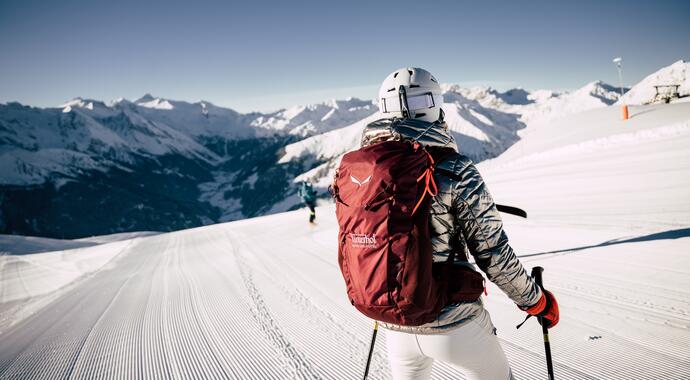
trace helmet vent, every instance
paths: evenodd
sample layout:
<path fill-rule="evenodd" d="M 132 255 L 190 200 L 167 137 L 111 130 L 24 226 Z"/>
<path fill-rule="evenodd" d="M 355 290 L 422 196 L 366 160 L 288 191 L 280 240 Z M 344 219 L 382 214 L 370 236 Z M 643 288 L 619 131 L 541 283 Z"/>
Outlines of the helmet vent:
<path fill-rule="evenodd" d="M 407 70 L 410 76 L 414 75 L 413 74 L 413 71 L 411 70 Z"/>
<path fill-rule="evenodd" d="M 391 88 L 386 91 L 389 92 L 395 91 L 395 88 Z"/>
<path fill-rule="evenodd" d="M 416 113 L 415 116 L 415 118 L 420 118 L 426 116 L 426 113 Z"/>
<path fill-rule="evenodd" d="M 430 77 L 430 80 L 436 83 L 438 83 L 438 82 L 434 77 Z"/>
<path fill-rule="evenodd" d="M 396 72 L 393 76 L 393 78 L 396 78 L 398 76 L 399 72 Z"/>
<path fill-rule="evenodd" d="M 414 84 L 412 84 L 408 87 L 413 88 L 417 88 L 421 86 Z"/>

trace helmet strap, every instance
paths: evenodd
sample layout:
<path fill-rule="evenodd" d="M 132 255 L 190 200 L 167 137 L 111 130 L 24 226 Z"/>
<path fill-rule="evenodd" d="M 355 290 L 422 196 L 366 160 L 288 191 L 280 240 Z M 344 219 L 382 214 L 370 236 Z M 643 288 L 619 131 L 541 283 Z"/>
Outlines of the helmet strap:
<path fill-rule="evenodd" d="M 403 118 L 411 118 L 411 117 L 407 100 L 407 97 L 405 88 L 402 84 L 401 86 L 400 84 L 398 94 L 399 95 L 400 107 Z"/>

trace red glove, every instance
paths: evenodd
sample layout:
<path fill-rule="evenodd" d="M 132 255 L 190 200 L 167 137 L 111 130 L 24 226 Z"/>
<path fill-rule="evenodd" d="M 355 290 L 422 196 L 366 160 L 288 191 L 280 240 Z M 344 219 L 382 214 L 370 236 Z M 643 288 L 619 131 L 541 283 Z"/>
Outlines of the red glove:
<path fill-rule="evenodd" d="M 557 301 L 554 295 L 550 291 L 543 290 L 542 296 L 536 304 L 524 310 L 530 315 L 542 317 L 547 328 L 552 328 L 559 322 L 559 310 Z"/>

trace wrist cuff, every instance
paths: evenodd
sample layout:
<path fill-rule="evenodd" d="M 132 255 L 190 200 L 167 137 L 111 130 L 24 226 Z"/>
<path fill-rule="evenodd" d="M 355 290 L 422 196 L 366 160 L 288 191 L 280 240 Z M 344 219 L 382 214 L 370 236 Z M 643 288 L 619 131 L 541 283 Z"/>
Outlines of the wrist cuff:
<path fill-rule="evenodd" d="M 543 312 L 546 306 L 547 302 L 545 293 L 542 293 L 542 296 L 536 304 L 525 309 L 522 309 L 526 312 L 531 315 L 537 315 Z"/>

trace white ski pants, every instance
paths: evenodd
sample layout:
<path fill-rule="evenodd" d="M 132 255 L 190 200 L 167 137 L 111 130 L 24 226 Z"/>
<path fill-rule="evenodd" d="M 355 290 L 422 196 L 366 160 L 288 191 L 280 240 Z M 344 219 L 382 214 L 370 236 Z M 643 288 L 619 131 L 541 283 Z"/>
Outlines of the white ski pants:
<path fill-rule="evenodd" d="M 513 379 L 508 362 L 495 334 L 495 330 L 488 313 L 485 309 L 482 314 L 458 328 L 442 334 L 422 335 L 386 330 L 386 335 L 389 361 L 394 380 L 429 380 L 434 360 L 439 360 L 453 365 L 463 372 L 468 380 L 506 380 Z"/>

